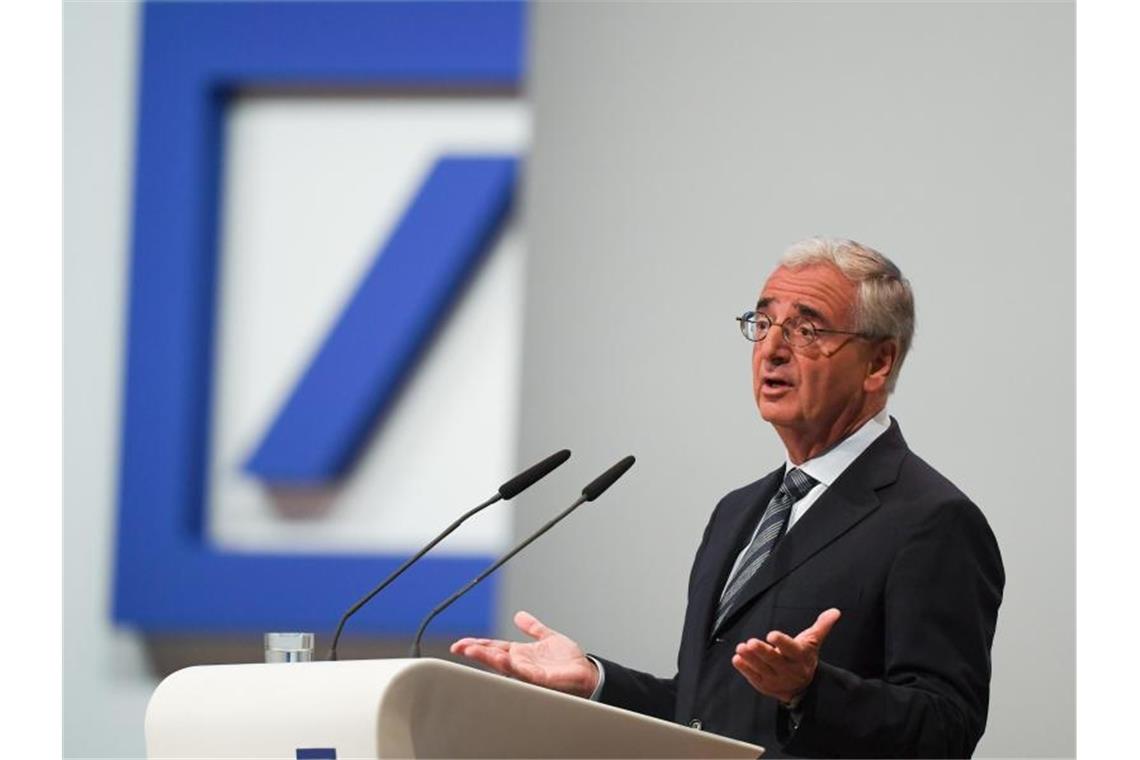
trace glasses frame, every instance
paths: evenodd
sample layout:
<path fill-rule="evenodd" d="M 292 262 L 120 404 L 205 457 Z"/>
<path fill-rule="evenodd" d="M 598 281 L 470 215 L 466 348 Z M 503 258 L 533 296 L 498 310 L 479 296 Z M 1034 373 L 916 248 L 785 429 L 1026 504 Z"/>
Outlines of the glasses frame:
<path fill-rule="evenodd" d="M 820 328 L 808 318 L 801 316 L 795 316 L 782 322 L 777 322 L 765 313 L 749 310 L 734 319 L 738 322 L 741 333 L 746 340 L 755 343 L 762 341 L 767 337 L 768 331 L 762 336 L 755 338 L 750 338 L 747 333 L 747 324 L 757 324 L 754 318 L 761 313 L 770 321 L 769 332 L 773 325 L 779 327 L 786 344 L 796 348 L 805 348 L 817 342 L 820 333 L 846 335 L 870 339 L 874 337 L 865 333 L 824 328 Z M 790 332 L 786 325 L 794 320 L 801 320 L 806 323 L 812 328 L 813 338 L 806 343 L 799 345 L 792 340 Z"/>

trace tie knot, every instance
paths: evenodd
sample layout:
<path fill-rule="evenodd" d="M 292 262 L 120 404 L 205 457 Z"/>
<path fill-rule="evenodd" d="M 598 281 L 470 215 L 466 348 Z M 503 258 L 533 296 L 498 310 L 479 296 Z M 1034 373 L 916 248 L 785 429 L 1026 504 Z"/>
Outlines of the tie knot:
<path fill-rule="evenodd" d="M 797 501 L 808 493 L 819 482 L 798 468 L 793 468 L 786 473 L 783 483 L 783 487 L 788 493 L 794 501 Z"/>

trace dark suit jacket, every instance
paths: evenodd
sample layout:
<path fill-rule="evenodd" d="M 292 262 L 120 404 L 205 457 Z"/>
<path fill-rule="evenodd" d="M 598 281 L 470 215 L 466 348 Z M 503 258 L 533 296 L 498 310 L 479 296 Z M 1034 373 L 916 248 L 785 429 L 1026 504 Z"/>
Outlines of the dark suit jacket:
<path fill-rule="evenodd" d="M 690 725 L 697 720 L 703 729 L 765 746 L 768 756 L 910 756 L 969 757 L 983 732 L 987 716 L 991 647 L 1005 576 L 996 541 L 982 513 L 963 493 L 908 449 L 895 420 L 891 428 L 872 443 L 794 525 L 746 587 L 744 601 L 717 631 L 710 631 L 718 599 L 737 554 L 743 548 L 783 477 L 783 468 L 724 497 L 713 512 L 693 564 L 676 677 L 662 680 L 603 659 L 605 678 L 601 702 Z M 830 606 L 843 612 L 821 649 L 819 669 L 800 706 L 802 718 L 796 729 L 778 702 L 755 691 L 730 663 L 737 643 L 778 629 L 795 636 Z"/>

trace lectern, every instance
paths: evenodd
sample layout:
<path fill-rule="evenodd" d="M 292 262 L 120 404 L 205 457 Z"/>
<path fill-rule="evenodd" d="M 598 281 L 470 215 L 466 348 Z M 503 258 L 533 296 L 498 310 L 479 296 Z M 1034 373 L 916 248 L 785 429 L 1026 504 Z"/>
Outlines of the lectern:
<path fill-rule="evenodd" d="M 764 751 L 760 747 L 526 684 L 464 666 L 436 659 L 391 659 L 385 660 L 196 666 L 173 673 L 158 686 L 148 705 L 144 724 L 149 758 L 474 758 L 651 758 L 756 758 Z"/>

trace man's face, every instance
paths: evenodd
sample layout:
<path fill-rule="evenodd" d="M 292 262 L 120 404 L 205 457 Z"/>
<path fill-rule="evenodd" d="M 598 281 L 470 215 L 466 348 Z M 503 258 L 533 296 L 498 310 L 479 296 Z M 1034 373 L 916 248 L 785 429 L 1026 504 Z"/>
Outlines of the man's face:
<path fill-rule="evenodd" d="M 817 340 L 807 347 L 793 349 L 786 341 L 780 328 L 774 324 L 764 339 L 754 344 L 752 360 L 754 396 L 763 419 L 779 429 L 812 439 L 826 440 L 862 413 L 866 394 L 862 385 L 869 366 L 869 352 L 866 342 L 852 336 L 820 333 Z M 760 295 L 757 310 L 779 324 L 798 316 L 807 318 L 818 328 L 852 331 L 857 286 L 831 264 L 815 264 L 793 270 L 781 266 L 771 274 Z"/>

